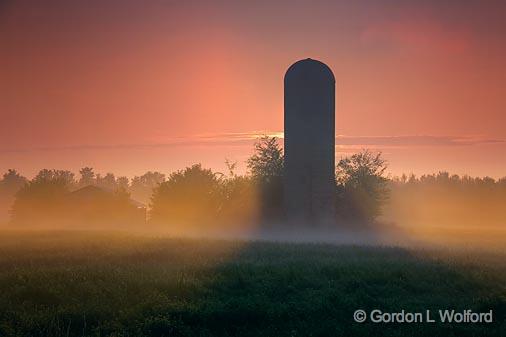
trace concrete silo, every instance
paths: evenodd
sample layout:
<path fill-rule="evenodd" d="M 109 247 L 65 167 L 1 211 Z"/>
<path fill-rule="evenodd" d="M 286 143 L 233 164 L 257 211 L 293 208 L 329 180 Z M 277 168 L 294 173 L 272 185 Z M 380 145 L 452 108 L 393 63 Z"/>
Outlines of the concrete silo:
<path fill-rule="evenodd" d="M 331 221 L 334 217 L 335 209 L 334 196 L 335 152 L 335 78 L 329 67 L 322 62 L 308 58 L 295 63 L 287 70 L 284 80 L 284 140 L 285 164 L 284 197 L 285 213 L 289 221 L 295 221 L 305 224 L 318 224 Z"/>

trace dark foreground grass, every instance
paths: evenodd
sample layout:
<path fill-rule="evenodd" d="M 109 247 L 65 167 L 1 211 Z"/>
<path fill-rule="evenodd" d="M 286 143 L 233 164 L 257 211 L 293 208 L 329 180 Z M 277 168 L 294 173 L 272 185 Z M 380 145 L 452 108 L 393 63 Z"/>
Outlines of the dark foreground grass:
<path fill-rule="evenodd" d="M 47 232 L 0 234 L 0 336 L 286 336 L 506 336 L 506 267 L 502 255 L 446 254 L 439 252 L 409 251 L 405 249 L 302 244 L 225 242 L 205 240 L 146 238 L 107 234 Z M 353 312 L 359 308 L 367 311 L 379 309 L 385 312 L 409 311 L 413 312 L 443 309 L 485 311 L 494 310 L 494 324 L 442 324 L 438 323 L 400 324 L 354 323 Z"/>

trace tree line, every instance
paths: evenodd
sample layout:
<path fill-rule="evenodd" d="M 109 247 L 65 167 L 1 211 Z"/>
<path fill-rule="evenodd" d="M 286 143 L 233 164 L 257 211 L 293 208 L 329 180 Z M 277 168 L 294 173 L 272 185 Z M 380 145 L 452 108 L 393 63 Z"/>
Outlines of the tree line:
<path fill-rule="evenodd" d="M 390 220 L 415 226 L 436 225 L 494 227 L 506 225 L 506 177 L 495 179 L 488 177 L 473 177 L 466 175 L 461 176 L 444 172 L 423 175 L 419 177 L 403 175 L 389 180 L 390 199 L 384 210 L 385 215 Z"/>
<path fill-rule="evenodd" d="M 227 172 L 215 172 L 198 164 L 167 174 L 151 171 L 131 179 L 109 173 L 102 175 L 97 173 L 90 167 L 81 168 L 78 176 L 67 170 L 42 170 L 30 181 L 14 170 L 9 170 L 0 182 L 0 200 L 10 203 L 11 221 L 16 222 L 31 211 L 31 219 L 49 219 L 70 208 L 65 202 L 70 192 L 89 186 L 95 186 L 109 193 L 108 203 L 116 205 L 110 213 L 127 211 L 128 199 L 135 199 L 147 205 L 149 212 L 149 222 L 156 224 L 169 224 L 194 228 L 237 224 L 278 223 L 283 220 L 283 152 L 276 137 L 261 137 L 255 144 L 253 154 L 246 162 L 248 170 L 245 175 L 236 174 L 236 163 L 226 161 Z M 479 178 L 451 175 L 445 172 L 417 177 L 413 175 L 390 178 L 386 175 L 387 164 L 380 153 L 375 154 L 367 150 L 340 159 L 336 166 L 335 192 L 336 212 L 336 224 L 362 224 L 374 222 L 386 209 L 392 214 L 392 199 L 408 210 L 411 202 L 427 203 L 432 194 L 452 198 L 457 194 L 506 196 L 506 179 Z M 102 206 L 95 213 L 107 213 Z M 441 190 L 453 192 L 444 194 Z"/>

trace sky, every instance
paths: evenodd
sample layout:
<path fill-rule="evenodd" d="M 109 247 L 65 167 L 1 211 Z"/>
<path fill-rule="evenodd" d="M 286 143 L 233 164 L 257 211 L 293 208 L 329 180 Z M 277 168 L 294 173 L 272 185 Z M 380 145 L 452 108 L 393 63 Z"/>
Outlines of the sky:
<path fill-rule="evenodd" d="M 459 174 L 499 177 L 506 176 L 506 39 L 506 1 L 391 1 L 387 0 L 337 1 L 184 1 L 125 0 L 49 1 L 0 0 L 0 173 L 14 167 L 29 178 L 42 168 L 70 169 L 76 173 L 81 166 L 92 166 L 98 172 L 132 176 L 154 169 L 168 174 L 196 162 L 223 172 L 225 159 L 238 162 L 239 171 L 243 172 L 255 138 L 263 134 L 283 136 L 283 75 L 293 62 L 309 57 L 320 60 L 330 66 L 336 76 L 336 160 L 366 148 L 381 152 L 388 161 L 390 175 L 432 173 L 444 170 Z"/>

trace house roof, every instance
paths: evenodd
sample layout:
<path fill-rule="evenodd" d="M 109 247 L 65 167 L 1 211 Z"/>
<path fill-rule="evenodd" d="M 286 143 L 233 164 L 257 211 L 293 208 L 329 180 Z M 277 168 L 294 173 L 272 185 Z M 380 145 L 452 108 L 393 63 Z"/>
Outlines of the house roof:
<path fill-rule="evenodd" d="M 87 200 L 99 198 L 106 198 L 112 196 L 114 192 L 110 190 L 105 189 L 92 185 L 85 186 L 69 193 L 69 197 L 83 200 Z M 138 208 L 146 208 L 146 205 L 136 200 L 129 198 L 130 203 L 134 206 Z"/>

